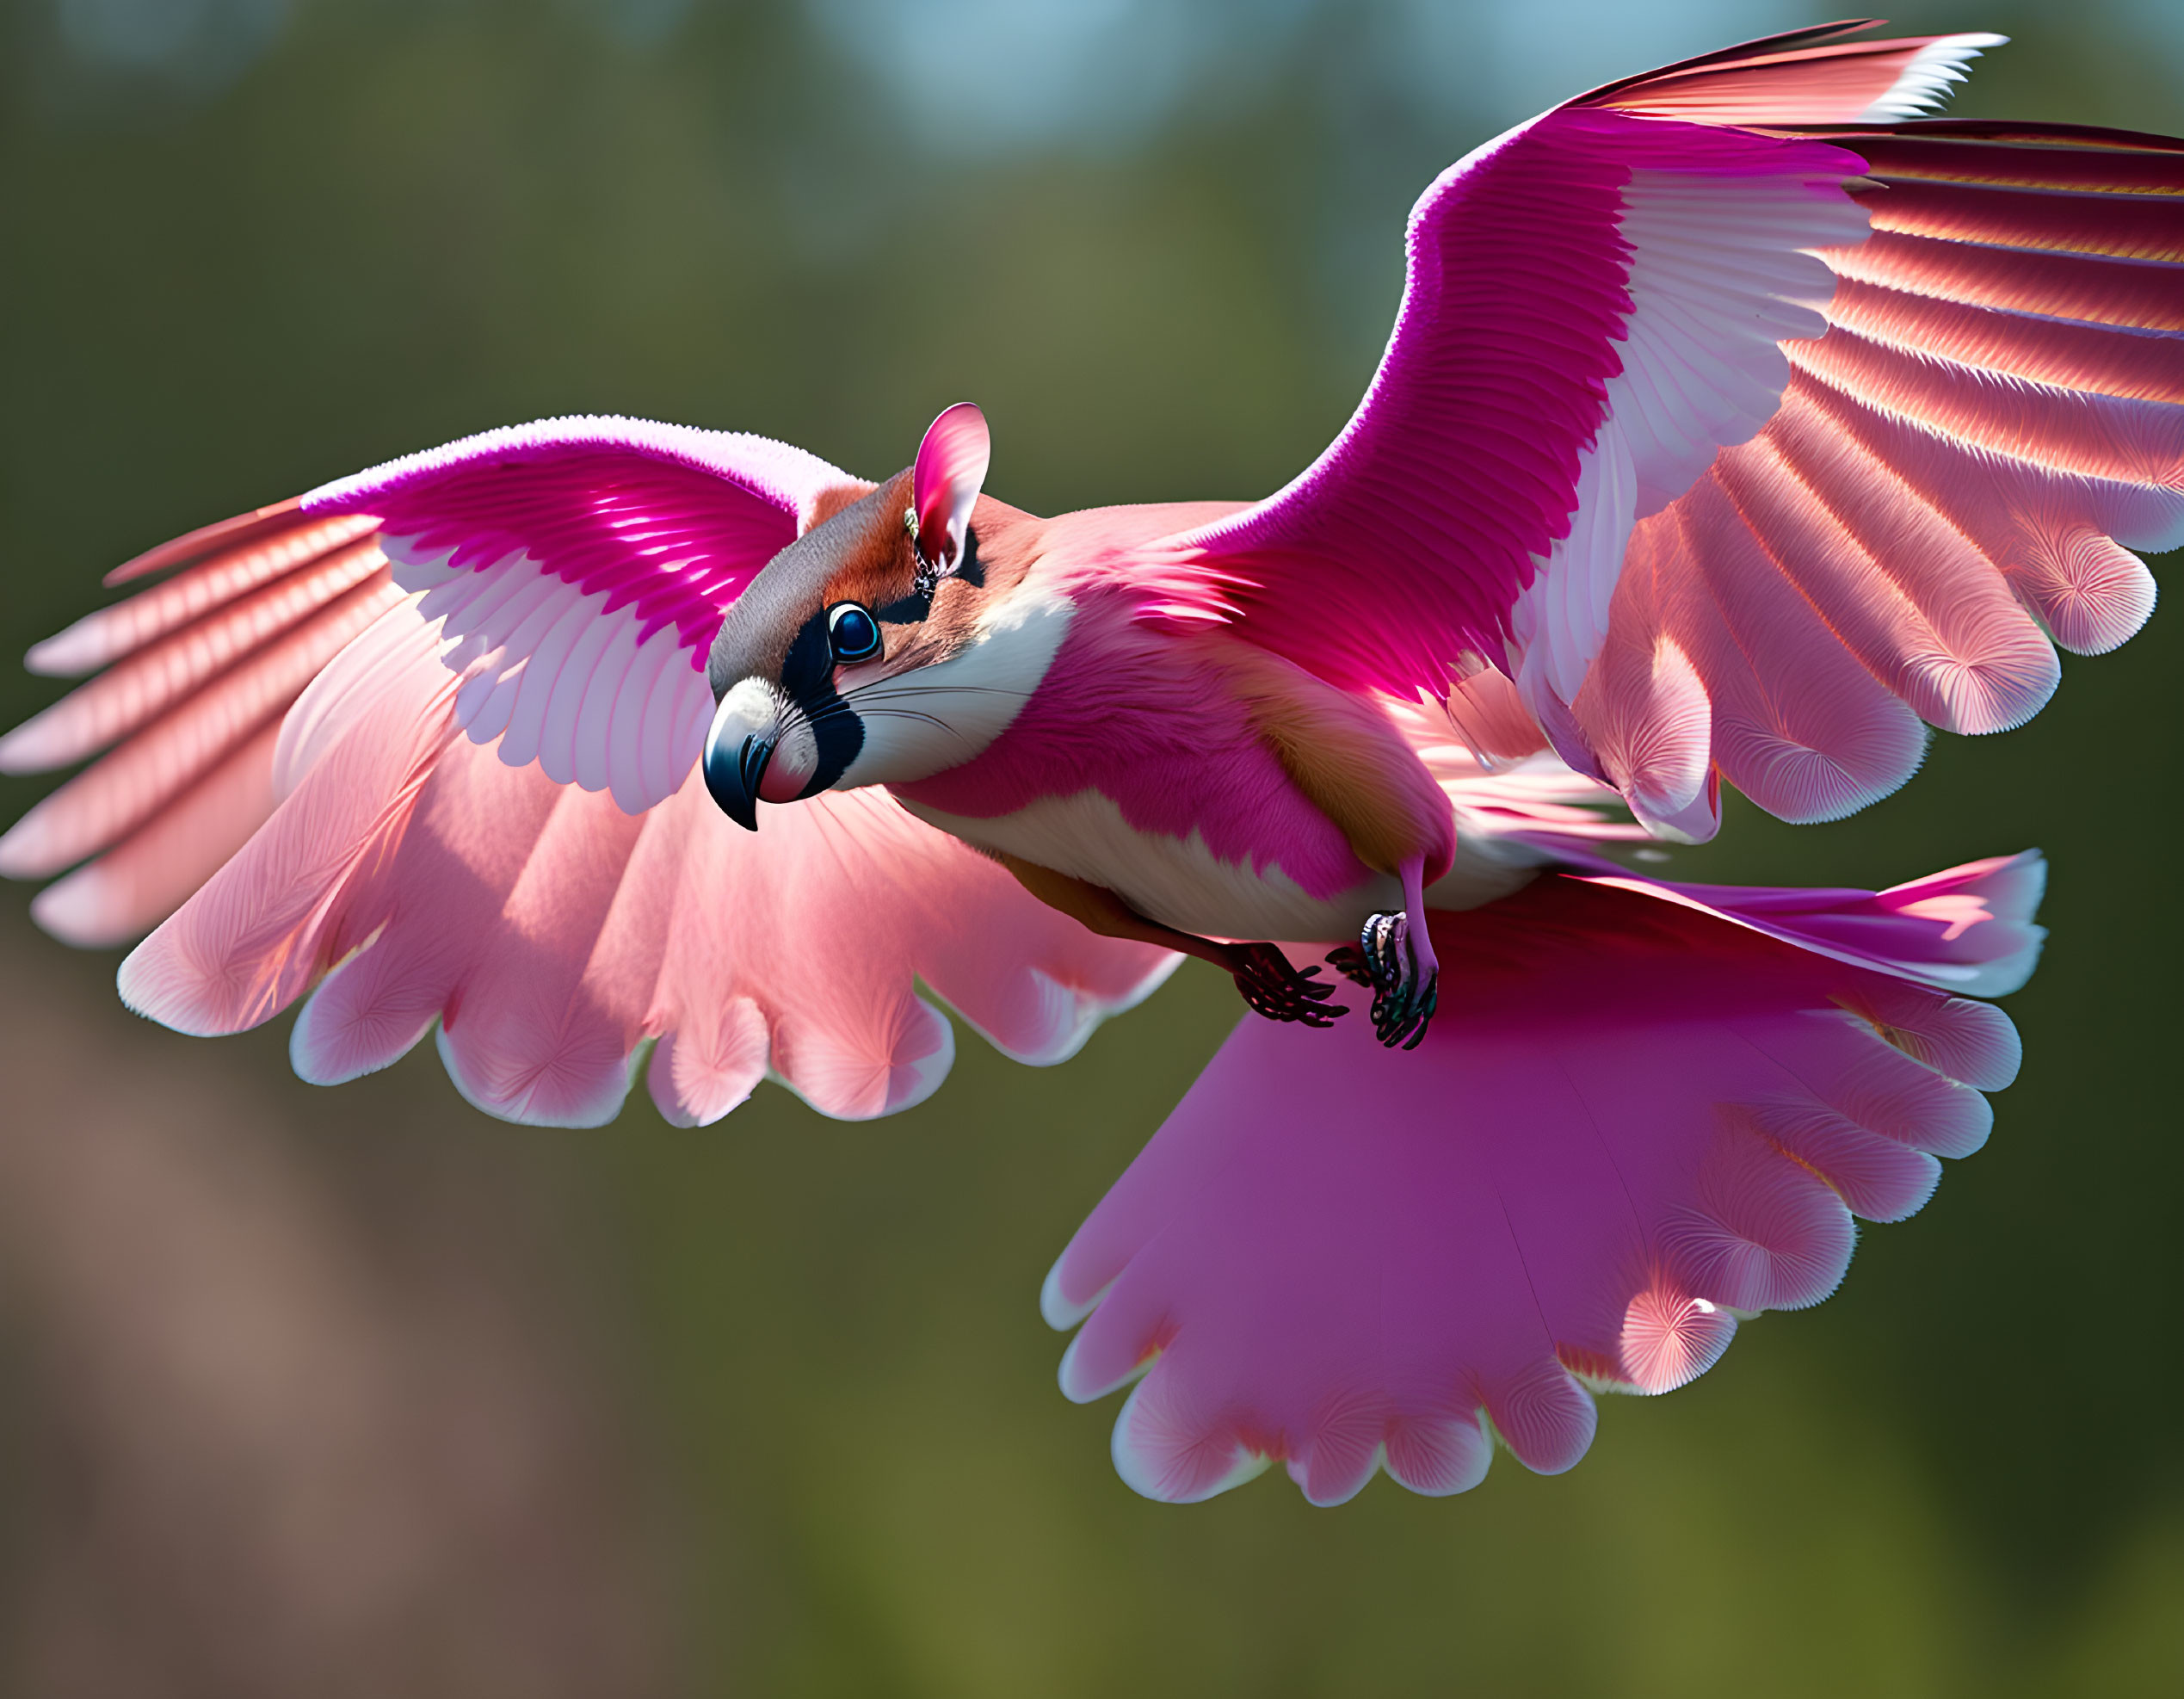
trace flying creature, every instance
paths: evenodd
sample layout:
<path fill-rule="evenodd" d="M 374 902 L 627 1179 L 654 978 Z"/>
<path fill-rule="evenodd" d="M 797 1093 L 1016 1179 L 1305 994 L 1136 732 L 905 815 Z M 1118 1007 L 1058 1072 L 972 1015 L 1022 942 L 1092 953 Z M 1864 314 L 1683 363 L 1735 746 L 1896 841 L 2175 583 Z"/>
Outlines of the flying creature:
<path fill-rule="evenodd" d="M 6 771 L 85 766 L 0 837 L 0 873 L 50 883 L 32 911 L 68 942 L 139 942 L 118 975 L 128 1007 L 187 1034 L 232 1034 L 293 1006 L 295 1071 L 329 1085 L 388 1066 L 429 1035 L 462 1096 L 509 1121 L 588 1127 L 614 1118 L 639 1077 L 669 1121 L 713 1123 L 770 1077 L 832 1117 L 891 1115 L 941 1086 L 960 1023 L 1024 1063 L 1058 1064 L 1191 955 L 1233 978 L 1237 1030 L 1059 1257 L 1041 1294 L 1071 1399 L 1131 1390 L 1114 1430 L 1120 1476 L 1157 1499 L 1203 1499 L 1279 1461 L 1313 1503 L 1346 1500 L 1379 1470 L 1428 1495 L 1476 1485 L 1498 1443 L 1533 1471 L 1568 1469 L 1591 1443 L 1597 1392 L 1665 1393 L 1712 1367 L 1743 1319 L 1824 1299 L 1846 1272 L 1854 1220 L 1902 1220 L 1985 1137 L 2020 1043 L 1993 1004 L 2033 971 L 2043 864 L 2027 851 L 1874 891 L 1701 887 L 1651 876 L 1623 848 L 1712 836 L 1725 784 L 1787 822 L 1839 819 L 1903 785 L 1935 729 L 1983 735 L 2023 723 L 2057 687 L 2058 654 L 2113 649 L 2149 617 L 2156 589 L 2136 554 L 2184 544 L 2184 141 L 2091 128 L 1928 118 L 1994 34 L 1875 40 L 1854 23 L 1778 35 L 1607 85 L 1518 127 L 1448 169 L 1415 206 L 1400 313 L 1365 398 L 1332 445 L 1272 497 L 1033 515 L 985 492 L 993 442 L 976 406 L 942 411 L 904 470 L 875 483 L 763 437 L 595 416 L 495 429 L 188 534 L 109 575 L 139 589 L 31 650 L 32 670 L 89 681 L 0 740 Z"/>

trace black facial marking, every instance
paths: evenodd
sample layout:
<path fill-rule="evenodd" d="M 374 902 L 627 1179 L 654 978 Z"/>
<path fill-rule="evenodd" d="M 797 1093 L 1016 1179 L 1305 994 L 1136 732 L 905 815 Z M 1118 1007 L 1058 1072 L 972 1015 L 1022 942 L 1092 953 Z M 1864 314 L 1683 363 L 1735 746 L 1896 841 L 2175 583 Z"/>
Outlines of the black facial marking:
<path fill-rule="evenodd" d="M 708 654 L 707 678 L 717 701 L 745 678 L 772 679 L 805 716 L 816 744 L 816 769 L 799 795 L 809 797 L 830 788 L 855 761 L 865 742 L 864 723 L 834 686 L 835 667 L 879 658 L 887 646 L 879 625 L 917 625 L 930 617 L 938 578 L 911 545 L 913 580 L 908 593 L 878 605 L 836 599 L 805 617 L 784 652 L 779 636 L 796 614 L 819 602 L 842 569 L 847 539 L 848 559 L 872 546 L 875 503 L 902 501 L 899 479 L 839 511 L 785 547 L 762 570 L 728 610 Z M 986 582 L 975 530 L 966 528 L 960 559 L 949 576 L 983 590 Z M 836 621 L 854 615 L 843 639 L 836 639 Z"/>
<path fill-rule="evenodd" d="M 984 588 L 983 567 L 977 557 L 976 532 L 966 527 L 961 557 L 954 569 L 942 575 L 929 565 L 922 553 L 918 556 L 918 567 L 913 594 L 924 596 L 929 601 L 941 578 L 959 578 L 977 588 Z"/>
<path fill-rule="evenodd" d="M 929 616 L 933 599 L 939 580 L 931 575 L 921 559 L 910 592 L 875 609 L 878 617 L 890 624 L 917 624 Z M 960 579 L 976 588 L 984 588 L 984 567 L 978 558 L 976 530 L 966 528 L 962 559 L 957 569 L 947 577 Z"/>
<path fill-rule="evenodd" d="M 861 751 L 864 739 L 863 722 L 835 690 L 833 675 L 835 664 L 830 633 L 830 609 L 823 609 L 806 621 L 791 644 L 781 672 L 780 685 L 806 713 L 816 742 L 817 759 L 813 775 L 800 795 L 809 797 L 827 789 L 840 777 Z"/>
<path fill-rule="evenodd" d="M 929 615 L 931 606 L 930 594 L 915 591 L 875 609 L 875 615 L 884 622 L 898 625 L 920 623 Z"/>
<path fill-rule="evenodd" d="M 961 580 L 975 588 L 983 589 L 984 585 L 983 566 L 978 557 L 978 542 L 976 530 L 966 527 L 961 562 L 950 576 Z"/>
<path fill-rule="evenodd" d="M 782 664 L 780 683 L 793 699 L 808 706 L 832 695 L 831 677 L 834 664 L 827 631 L 827 619 L 824 609 L 806 621 L 791 643 Z"/>

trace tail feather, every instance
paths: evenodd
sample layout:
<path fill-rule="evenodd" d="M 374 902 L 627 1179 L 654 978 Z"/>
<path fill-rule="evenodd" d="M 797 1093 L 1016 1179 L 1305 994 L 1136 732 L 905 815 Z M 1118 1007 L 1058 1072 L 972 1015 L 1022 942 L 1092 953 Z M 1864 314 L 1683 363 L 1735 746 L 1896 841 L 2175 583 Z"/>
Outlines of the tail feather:
<path fill-rule="evenodd" d="M 1061 1256 L 1043 1298 L 1051 1322 L 1083 1325 L 1063 1359 L 1063 1390 L 1083 1401 L 1138 1381 L 1116 1424 L 1114 1455 L 1126 1481 L 1152 1498 L 1194 1500 L 1226 1489 L 1278 1459 L 1315 1504 L 1348 1498 L 1381 1467 L 1413 1491 L 1457 1492 L 1482 1479 L 1495 1438 L 1535 1471 L 1570 1467 L 1593 1437 L 1592 1390 L 1663 1393 L 1706 1370 L 1728 1346 L 1740 1316 L 1817 1303 L 1842 1280 L 1855 1239 L 1852 1219 L 1901 1220 L 1930 1195 L 1943 1158 L 1977 1149 L 1990 1121 L 1983 1097 L 2014 1073 L 2015 1037 L 1999 1013 L 1946 994 L 1965 974 L 1994 989 L 2029 972 L 2038 858 L 1996 860 L 1879 893 L 1675 888 L 1605 874 L 1552 875 L 1488 909 L 1432 917 L 1443 973 L 1442 1010 L 1420 1051 L 1390 1057 L 1354 1022 L 1309 1035 L 1248 1018 Z"/>

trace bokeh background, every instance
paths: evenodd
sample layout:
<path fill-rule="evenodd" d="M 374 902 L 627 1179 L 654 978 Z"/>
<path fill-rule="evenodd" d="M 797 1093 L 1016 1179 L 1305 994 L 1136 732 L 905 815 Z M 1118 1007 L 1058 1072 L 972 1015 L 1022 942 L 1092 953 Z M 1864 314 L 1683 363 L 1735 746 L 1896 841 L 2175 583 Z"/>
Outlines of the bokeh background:
<path fill-rule="evenodd" d="M 1196 965 L 1058 1072 L 1019 1070 L 971 1042 L 936 1099 L 891 1121 L 830 1123 L 771 1085 L 719 1128 L 669 1130 L 638 1093 L 615 1126 L 580 1134 L 503 1127 L 460 1103 L 427 1047 L 384 1076 L 324 1092 L 288 1076 L 284 1029 L 197 1043 L 134 1021 L 112 998 L 113 955 L 77 955 L 34 931 L 19 888 L 0 896 L 0 1691 L 29 1696 L 1379 1695 L 2166 1695 L 2184 1691 L 2184 1473 L 2178 1463 L 2184 1139 L 2177 1109 L 2179 625 L 2173 609 L 2116 657 L 2067 663 L 2058 701 L 2019 733 L 1938 744 L 1916 784 L 1850 823 L 1791 831 L 1737 805 L 1718 845 L 1676 857 L 1687 877 L 1875 885 L 2033 843 L 2054 858 L 2047 961 L 2011 1008 L 2028 1051 L 1993 1139 L 1911 1223 L 1868 1233 L 1844 1291 L 1817 1312 L 1753 1324 L 1713 1375 L 1665 1401 L 1608 1400 L 1593 1455 L 1566 1478 L 1533 1479 L 1506 1455 L 1474 1494 L 1428 1503 L 1378 1481 L 1347 1509 L 1312 1511 L 1275 1475 L 1188 1511 L 1136 1499 L 1107 1461 L 1113 1407 L 1066 1405 L 1033 1299 L 1048 1262 L 1234 1021 L 1232 993 Z M 1434 171 L 1484 138 L 1578 88 L 1811 16 L 1784 0 L 9 0 L 0 9 L 0 646 L 17 651 L 92 604 L 103 567 L 167 535 L 411 448 L 534 415 L 608 410 L 778 435 L 871 474 L 898 466 L 940 405 L 975 397 L 996 428 L 995 492 L 1032 509 L 1269 491 L 1331 436 L 1369 374 L 1399 290 L 1402 215 Z M 2184 131 L 2184 11 L 2169 0 L 1920 4 L 1899 25 L 2009 31 L 1957 110 Z M 43 706 L 56 684 L 5 674 L 0 724 Z M 40 787 L 5 782 L 9 817 Z"/>

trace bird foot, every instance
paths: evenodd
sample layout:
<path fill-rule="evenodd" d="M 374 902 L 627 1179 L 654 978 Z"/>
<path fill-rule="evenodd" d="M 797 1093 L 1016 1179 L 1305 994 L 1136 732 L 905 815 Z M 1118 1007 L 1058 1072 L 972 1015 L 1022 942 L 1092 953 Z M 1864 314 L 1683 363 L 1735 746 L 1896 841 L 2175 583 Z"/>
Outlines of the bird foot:
<path fill-rule="evenodd" d="M 1339 973 L 1374 993 L 1371 1011 L 1376 1037 L 1387 1047 L 1415 1048 L 1422 1041 L 1438 1005 L 1438 963 L 1422 963 L 1406 914 L 1399 911 L 1379 911 L 1369 916 L 1361 929 L 1359 946 L 1337 948 L 1326 959 Z"/>
<path fill-rule="evenodd" d="M 1344 1004 L 1329 1002 L 1336 988 L 1333 983 L 1319 980 L 1320 967 L 1297 969 L 1276 946 L 1268 942 L 1229 946 L 1228 961 L 1237 986 L 1249 1005 L 1258 1014 L 1274 1021 L 1299 1022 L 1312 1028 L 1325 1028 L 1348 1011 Z"/>

